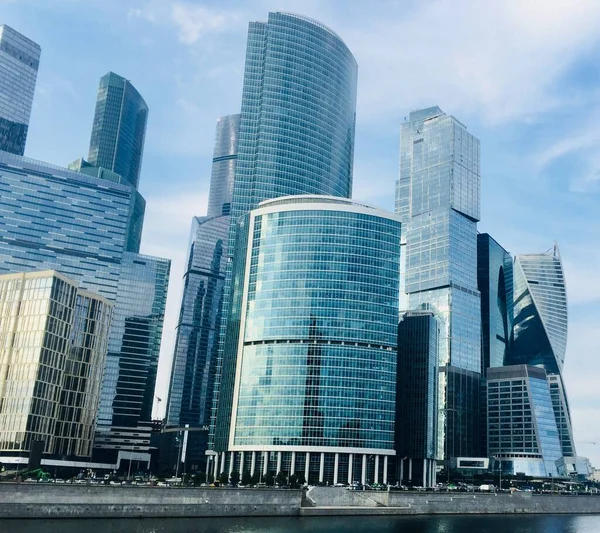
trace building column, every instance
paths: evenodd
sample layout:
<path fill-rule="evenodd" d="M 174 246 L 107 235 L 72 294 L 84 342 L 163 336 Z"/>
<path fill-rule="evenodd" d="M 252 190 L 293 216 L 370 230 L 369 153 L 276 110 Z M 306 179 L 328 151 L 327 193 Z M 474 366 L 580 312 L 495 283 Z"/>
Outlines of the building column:
<path fill-rule="evenodd" d="M 408 480 L 411 481 L 412 481 L 412 458 L 409 458 L 409 463 Z"/>
<path fill-rule="evenodd" d="M 240 452 L 240 467 L 239 469 L 240 479 L 241 481 L 241 477 L 244 470 L 244 464 L 245 454 L 242 450 L 242 452 Z"/>
<path fill-rule="evenodd" d="M 321 452 L 320 456 L 319 475 L 319 482 L 322 483 L 323 483 L 324 477 L 324 456 L 325 456 L 324 452 Z"/>
<path fill-rule="evenodd" d="M 404 459 L 403 457 L 400 461 L 400 483 L 402 486 L 404 479 Z M 387 460 L 387 455 L 386 458 Z"/>
<path fill-rule="evenodd" d="M 334 486 L 337 485 L 338 481 L 339 460 L 339 453 L 335 453 L 334 462 L 334 477 L 333 482 Z"/>
<path fill-rule="evenodd" d="M 268 471 L 268 466 L 269 456 L 268 452 L 263 452 L 265 451 L 261 452 L 261 453 L 263 457 L 263 468 L 262 470 L 263 476 L 267 476 L 266 475 Z"/>
<path fill-rule="evenodd" d="M 310 460 L 310 452 L 306 452 L 305 472 L 305 483 L 309 484 L 308 483 L 309 474 Z"/>
<path fill-rule="evenodd" d="M 361 481 L 362 485 L 365 485 L 366 481 L 366 473 L 367 459 L 367 455 L 363 454 L 362 458 L 362 462 Z"/>
<path fill-rule="evenodd" d="M 282 452 L 278 452 L 277 457 L 277 464 L 276 468 L 277 470 L 276 475 L 281 471 L 282 457 Z"/>
<path fill-rule="evenodd" d="M 388 455 L 384 456 L 383 475 L 383 483 L 386 484 L 387 484 L 387 480 L 388 464 Z"/>
<path fill-rule="evenodd" d="M 295 474 L 295 466 L 296 452 L 291 452 L 291 459 L 290 472 L 290 476 L 294 474 Z"/>
<path fill-rule="evenodd" d="M 253 476 L 254 476 L 256 463 L 256 452 L 252 451 L 254 452 L 251 452 L 251 462 L 250 475 Z"/>
<path fill-rule="evenodd" d="M 428 487 L 427 477 L 427 473 L 428 461 L 427 459 L 423 459 L 423 487 Z"/>
<path fill-rule="evenodd" d="M 374 483 L 379 483 L 379 455 L 376 455 L 375 457 L 374 476 Z"/>
<path fill-rule="evenodd" d="M 208 476 L 210 471 L 211 457 L 213 457 L 209 455 L 208 457 L 207 455 L 206 466 L 206 471 L 205 473 L 208 478 Z"/>
<path fill-rule="evenodd" d="M 353 481 L 353 454 L 351 453 L 349 454 L 348 463 L 348 484 L 351 484 Z"/>
<path fill-rule="evenodd" d="M 219 456 L 217 453 L 214 457 L 214 461 L 213 476 L 215 480 L 216 480 L 218 476 L 218 472 Z"/>
<path fill-rule="evenodd" d="M 235 452 L 230 452 L 230 458 L 229 471 L 229 475 L 230 477 L 233 471 L 235 459 Z"/>

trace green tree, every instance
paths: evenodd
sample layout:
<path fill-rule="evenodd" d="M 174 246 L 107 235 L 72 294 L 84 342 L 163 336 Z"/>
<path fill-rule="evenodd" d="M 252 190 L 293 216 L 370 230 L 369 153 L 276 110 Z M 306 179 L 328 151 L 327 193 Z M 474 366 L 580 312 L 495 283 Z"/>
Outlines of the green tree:
<path fill-rule="evenodd" d="M 264 481 L 267 486 L 273 486 L 274 484 L 275 478 L 273 472 L 269 471 L 266 475 L 265 474 Z"/>
<path fill-rule="evenodd" d="M 243 470 L 241 479 L 243 485 L 247 485 L 250 484 L 251 480 L 251 477 L 249 472 L 248 471 L 244 471 Z"/>
<path fill-rule="evenodd" d="M 276 484 L 281 486 L 287 484 L 287 477 L 285 473 L 281 471 L 279 471 L 276 476 L 275 479 Z"/>
<path fill-rule="evenodd" d="M 238 485 L 240 481 L 240 477 L 239 472 L 233 470 L 230 476 L 230 481 L 233 486 L 237 486 Z"/>

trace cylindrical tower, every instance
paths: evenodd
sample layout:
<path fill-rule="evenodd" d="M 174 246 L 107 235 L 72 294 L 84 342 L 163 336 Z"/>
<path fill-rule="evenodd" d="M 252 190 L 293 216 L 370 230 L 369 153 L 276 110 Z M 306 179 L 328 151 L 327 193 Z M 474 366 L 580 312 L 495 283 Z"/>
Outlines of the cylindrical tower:
<path fill-rule="evenodd" d="M 295 196 L 266 201 L 249 214 L 248 237 L 229 444 L 229 452 L 244 452 L 246 462 L 254 455 L 254 469 L 258 463 L 264 473 L 296 475 L 312 482 L 386 482 L 388 457 L 393 456 L 396 371 L 400 242 L 401 225 L 399 216 L 345 199 L 321 196 Z M 234 468 L 241 472 L 252 468 L 251 464 L 240 464 L 240 453 Z"/>

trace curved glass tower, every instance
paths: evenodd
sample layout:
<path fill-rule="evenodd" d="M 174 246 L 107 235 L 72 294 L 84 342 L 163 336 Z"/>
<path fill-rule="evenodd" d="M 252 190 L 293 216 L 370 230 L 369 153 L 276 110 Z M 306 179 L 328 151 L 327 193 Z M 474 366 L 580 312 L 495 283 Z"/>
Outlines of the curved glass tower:
<path fill-rule="evenodd" d="M 240 472 L 300 475 L 313 482 L 386 481 L 388 456 L 393 456 L 395 403 L 400 241 L 401 226 L 399 216 L 348 200 L 322 196 L 296 196 L 267 201 L 251 212 L 247 223 L 248 245 L 243 288 L 230 434 L 228 450 L 236 453 L 231 467 Z"/>
<path fill-rule="evenodd" d="M 317 21 L 298 15 L 277 12 L 269 14 L 268 21 L 249 23 L 235 180 L 231 208 L 232 223 L 229 235 L 228 250 L 229 262 L 226 276 L 220 354 L 220 370 L 216 379 L 214 410 L 215 424 L 214 446 L 217 451 L 225 451 L 228 443 L 236 352 L 223 347 L 236 345 L 237 323 L 230 323 L 230 311 L 237 297 L 233 290 L 231 267 L 234 261 L 245 261 L 244 257 L 234 258 L 238 220 L 262 201 L 288 195 L 310 194 L 349 197 L 351 193 L 355 124 L 357 78 L 357 63 L 347 46 L 334 32 Z M 226 334 L 230 336 L 231 342 L 226 343 Z"/>
<path fill-rule="evenodd" d="M 230 215 L 237 155 L 240 120 L 240 114 L 236 114 L 222 117 L 217 120 L 210 189 L 207 216 Z"/>
<path fill-rule="evenodd" d="M 129 184 L 137 189 L 140 175 L 148 111 L 148 107 L 140 94 L 129 81 L 113 72 L 109 72 L 100 79 L 92 130 L 88 159 L 89 163 L 97 167 L 102 167 L 118 174 Z"/>
<path fill-rule="evenodd" d="M 514 309 L 509 360 L 509 364 L 526 364 L 544 367 L 548 375 L 548 381 L 562 448 L 563 456 L 576 456 L 569 406 L 562 376 L 562 370 L 566 353 L 568 316 L 565 277 L 558 246 L 556 245 L 546 253 L 539 254 L 517 255 L 514 264 Z"/>

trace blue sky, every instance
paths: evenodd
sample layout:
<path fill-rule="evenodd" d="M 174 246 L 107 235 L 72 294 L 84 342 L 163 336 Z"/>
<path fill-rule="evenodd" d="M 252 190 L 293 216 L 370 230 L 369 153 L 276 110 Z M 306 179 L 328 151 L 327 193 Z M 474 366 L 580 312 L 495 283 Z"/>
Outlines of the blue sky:
<path fill-rule="evenodd" d="M 480 226 L 514 254 L 547 251 L 557 240 L 565 265 L 569 304 L 569 340 L 565 372 L 579 452 L 600 466 L 600 236 L 600 34 L 600 3 L 596 0 L 436 0 L 380 0 L 371 3 L 360 0 L 219 0 L 0 0 L 0 19 L 42 45 L 42 54 L 26 156 L 62 165 L 87 154 L 98 81 L 109 69 L 131 80 L 149 104 L 150 111 L 140 189 L 148 204 L 141 252 L 172 258 L 171 282 L 159 372 L 158 395 L 166 399 L 175 324 L 179 306 L 185 249 L 192 215 L 205 215 L 214 129 L 217 116 L 239 112 L 247 25 L 250 20 L 265 20 L 269 10 L 292 11 L 316 18 L 340 34 L 358 60 L 359 72 L 354 197 L 392 210 L 398 163 L 399 125 L 411 110 L 436 104 L 463 122 L 482 142 L 482 219 Z"/>

